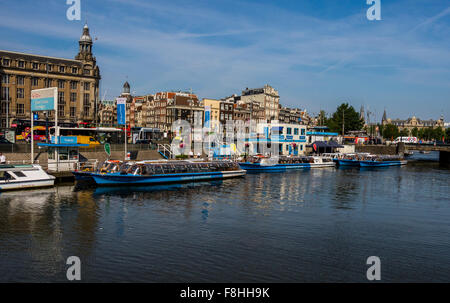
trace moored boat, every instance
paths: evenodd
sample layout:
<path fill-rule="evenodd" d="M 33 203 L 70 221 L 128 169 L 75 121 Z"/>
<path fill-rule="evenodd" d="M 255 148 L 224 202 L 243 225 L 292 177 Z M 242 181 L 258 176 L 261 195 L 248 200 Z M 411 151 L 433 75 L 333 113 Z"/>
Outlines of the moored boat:
<path fill-rule="evenodd" d="M 332 158 L 315 156 L 313 157 L 279 157 L 263 158 L 253 157 L 248 161 L 239 163 L 240 167 L 250 172 L 282 172 L 287 170 L 298 169 L 305 169 L 327 167 L 334 167 L 335 165 Z"/>
<path fill-rule="evenodd" d="M 40 165 L 0 165 L 0 191 L 25 189 L 43 187 L 48 187 L 53 186 L 55 181 L 55 177 L 47 174 Z"/>
<path fill-rule="evenodd" d="M 378 156 L 377 157 L 373 157 L 373 158 L 368 160 L 360 161 L 360 166 L 363 167 L 378 167 L 397 166 L 406 165 L 408 161 L 403 159 L 403 158 L 396 156 Z"/>
<path fill-rule="evenodd" d="M 77 181 L 94 181 L 92 177 L 93 172 L 94 173 L 114 173 L 118 172 L 123 162 L 118 160 L 108 160 L 99 165 L 99 167 L 95 170 L 88 169 L 84 170 L 72 171 L 72 173 Z"/>
<path fill-rule="evenodd" d="M 167 183 L 173 183 L 201 181 L 224 179 L 243 176 L 247 173 L 245 170 L 240 169 L 237 163 L 229 161 L 216 161 L 208 162 L 186 161 L 171 161 L 161 162 L 142 161 L 134 163 L 124 163 L 120 168 L 120 172 L 110 173 L 91 173 L 91 176 L 97 185 L 103 186 L 126 185 L 143 185 Z"/>

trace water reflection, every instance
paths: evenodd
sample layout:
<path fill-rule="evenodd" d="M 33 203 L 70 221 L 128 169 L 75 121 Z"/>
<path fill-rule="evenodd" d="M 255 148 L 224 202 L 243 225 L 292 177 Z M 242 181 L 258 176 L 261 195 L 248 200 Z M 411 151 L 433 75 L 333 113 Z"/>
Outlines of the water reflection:
<path fill-rule="evenodd" d="M 435 267 L 450 268 L 450 226 L 450 205 L 448 201 L 450 171 L 441 169 L 438 164 L 411 163 L 405 167 L 363 170 L 357 168 L 337 169 L 330 168 L 250 175 L 243 178 L 221 181 L 152 186 L 96 188 L 77 185 L 35 191 L 0 193 L 0 281 L 65 281 L 66 257 L 73 255 L 80 256 L 86 267 L 84 281 L 195 282 L 360 281 L 366 277 L 358 273 L 369 254 L 378 254 L 401 265 L 391 267 L 386 273 L 386 279 L 396 281 L 405 276 L 416 282 L 435 276 L 440 282 L 448 278 L 448 273 L 436 272 Z M 414 272 L 404 259 L 411 260 L 430 260 L 420 264 L 420 275 Z"/>

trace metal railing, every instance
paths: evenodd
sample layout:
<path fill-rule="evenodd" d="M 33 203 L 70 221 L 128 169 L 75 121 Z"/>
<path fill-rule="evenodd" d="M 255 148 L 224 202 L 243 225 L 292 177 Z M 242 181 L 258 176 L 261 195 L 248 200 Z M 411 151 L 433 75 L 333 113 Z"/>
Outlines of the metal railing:
<path fill-rule="evenodd" d="M 167 144 L 158 144 L 157 147 L 157 151 L 167 159 L 172 159 L 173 157 L 173 153 L 171 147 L 171 145 Z"/>

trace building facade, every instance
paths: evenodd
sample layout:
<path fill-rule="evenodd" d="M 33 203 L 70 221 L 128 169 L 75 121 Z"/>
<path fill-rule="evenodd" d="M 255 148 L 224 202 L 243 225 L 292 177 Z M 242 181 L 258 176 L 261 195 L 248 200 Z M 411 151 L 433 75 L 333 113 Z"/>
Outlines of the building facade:
<path fill-rule="evenodd" d="M 386 125 L 391 124 L 397 126 L 399 129 L 399 131 L 406 130 L 411 134 L 411 132 L 415 127 L 419 130 L 425 128 L 441 128 L 445 130 L 444 122 L 444 118 L 442 116 L 437 120 L 430 119 L 428 120 L 424 120 L 417 118 L 414 116 L 405 120 L 399 119 L 393 119 L 387 118 L 386 111 L 384 111 L 382 121 L 382 125 Z"/>
<path fill-rule="evenodd" d="M 248 89 L 243 90 L 240 102 L 247 104 L 255 101 L 265 110 L 264 115 L 264 121 L 269 122 L 273 120 L 278 120 L 279 112 L 279 105 L 280 97 L 278 91 L 269 85 L 267 84 L 261 88 L 252 89 Z"/>
<path fill-rule="evenodd" d="M 58 121 L 75 123 L 86 122 L 94 124 L 98 122 L 98 112 L 99 108 L 98 99 L 99 91 L 100 71 L 92 52 L 93 41 L 89 33 L 89 27 L 85 25 L 79 43 L 79 51 L 74 60 L 61 58 L 51 57 L 0 50 L 0 82 L 1 89 L 0 102 L 0 126 L 9 128 L 17 119 L 31 121 L 31 90 L 53 87 L 58 87 Z M 39 120 L 45 120 L 44 113 L 39 113 Z M 54 112 L 48 112 L 50 118 L 54 117 Z"/>

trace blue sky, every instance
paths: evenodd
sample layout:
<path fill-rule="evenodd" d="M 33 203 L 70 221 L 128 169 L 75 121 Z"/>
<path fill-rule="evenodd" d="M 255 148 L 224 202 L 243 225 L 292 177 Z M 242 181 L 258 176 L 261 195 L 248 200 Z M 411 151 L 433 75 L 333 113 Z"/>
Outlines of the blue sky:
<path fill-rule="evenodd" d="M 443 116 L 450 121 L 450 4 L 449 0 L 381 0 L 382 21 L 367 21 L 367 0 L 303 0 L 291 1 L 275 0 L 221 1 L 187 0 L 183 1 L 143 0 L 81 0 L 83 21 L 67 21 L 66 16 L 66 0 L 0 0 L 0 49 L 72 58 L 76 55 L 83 24 L 87 20 L 93 37 L 98 38 L 93 48 L 102 74 L 101 90 L 110 100 L 120 93 L 123 82 L 127 80 L 138 95 L 173 89 L 187 90 L 191 88 L 202 98 L 223 98 L 248 87 L 260 87 L 267 83 L 279 90 L 282 104 L 304 108 L 313 113 L 323 109 L 331 113 L 342 101 L 349 101 L 357 110 L 363 104 L 380 119 L 385 107 L 390 118 L 406 118 L 413 115 L 426 119 Z"/>

